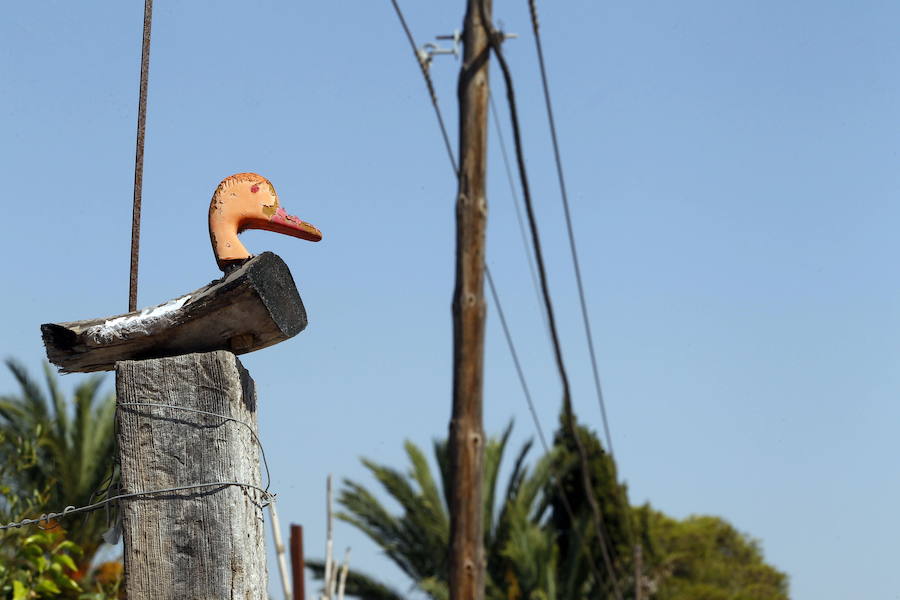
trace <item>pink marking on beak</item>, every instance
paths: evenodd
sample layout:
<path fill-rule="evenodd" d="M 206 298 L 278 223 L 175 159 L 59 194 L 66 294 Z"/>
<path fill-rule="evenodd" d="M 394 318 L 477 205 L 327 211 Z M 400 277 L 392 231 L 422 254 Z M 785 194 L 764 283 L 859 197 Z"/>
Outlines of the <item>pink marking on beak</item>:
<path fill-rule="evenodd" d="M 279 206 L 269 220 L 274 224 L 281 227 L 281 232 L 312 241 L 318 241 L 322 239 L 322 234 L 315 226 L 303 221 L 297 217 L 289 214 Z"/>

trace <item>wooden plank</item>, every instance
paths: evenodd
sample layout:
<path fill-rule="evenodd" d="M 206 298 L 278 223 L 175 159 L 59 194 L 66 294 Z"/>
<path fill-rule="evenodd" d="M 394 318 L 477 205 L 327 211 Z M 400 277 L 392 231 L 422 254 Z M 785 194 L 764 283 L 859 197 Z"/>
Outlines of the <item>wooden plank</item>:
<path fill-rule="evenodd" d="M 155 358 L 223 349 L 241 354 L 261 349 L 288 339 L 303 330 L 307 324 L 306 312 L 289 269 L 279 256 L 265 251 L 223 277 L 195 291 L 160 305 L 127 314 L 73 322 L 42 324 L 41 331 L 49 360 L 63 372 L 87 372 L 113 369 L 116 362 L 122 360 Z"/>
<path fill-rule="evenodd" d="M 232 352 L 220 351 L 166 358 L 116 363 L 117 433 L 123 494 L 204 483 L 234 481 L 260 486 L 259 447 L 247 426 L 211 415 L 161 407 L 133 406 L 133 403 L 165 404 L 225 415 L 249 424 L 255 435 L 257 427 L 257 401 L 253 381 Z M 126 597 L 130 600 L 266 600 L 266 573 L 261 492 L 234 486 L 218 486 L 135 497 L 122 501 Z"/>

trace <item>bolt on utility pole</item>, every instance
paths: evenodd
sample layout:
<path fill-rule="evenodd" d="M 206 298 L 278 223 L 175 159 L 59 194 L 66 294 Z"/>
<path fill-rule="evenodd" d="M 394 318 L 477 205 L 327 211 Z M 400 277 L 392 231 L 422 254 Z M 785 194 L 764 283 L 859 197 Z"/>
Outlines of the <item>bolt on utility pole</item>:
<path fill-rule="evenodd" d="M 487 210 L 485 191 L 489 86 L 488 81 L 489 45 L 483 15 L 490 20 L 492 0 L 468 0 L 463 32 L 464 54 L 458 85 L 458 98 L 460 114 L 459 136 L 459 178 L 456 211 L 457 220 L 456 277 L 453 304 L 454 367 L 453 380 L 453 405 L 449 436 L 449 446 L 451 477 L 450 504 L 451 520 L 449 568 L 449 584 L 450 600 L 484 600 L 485 561 L 483 543 L 483 504 L 482 483 L 484 444 L 482 408 L 484 338 L 486 307 L 484 296 L 485 241 Z"/>

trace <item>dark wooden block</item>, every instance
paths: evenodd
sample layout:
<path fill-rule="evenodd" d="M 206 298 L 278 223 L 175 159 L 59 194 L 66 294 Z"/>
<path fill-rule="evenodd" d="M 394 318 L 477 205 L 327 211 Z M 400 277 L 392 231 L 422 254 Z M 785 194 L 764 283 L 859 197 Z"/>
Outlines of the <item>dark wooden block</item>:
<path fill-rule="evenodd" d="M 241 354 L 261 349 L 283 341 L 301 332 L 307 325 L 306 312 L 288 267 L 278 256 L 269 251 L 254 257 L 221 279 L 191 293 L 166 303 L 131 313 L 110 317 L 64 323 L 47 323 L 40 327 L 49 360 L 63 372 L 88 372 L 114 369 L 116 361 L 167 357 L 195 352 L 226 350 Z"/>

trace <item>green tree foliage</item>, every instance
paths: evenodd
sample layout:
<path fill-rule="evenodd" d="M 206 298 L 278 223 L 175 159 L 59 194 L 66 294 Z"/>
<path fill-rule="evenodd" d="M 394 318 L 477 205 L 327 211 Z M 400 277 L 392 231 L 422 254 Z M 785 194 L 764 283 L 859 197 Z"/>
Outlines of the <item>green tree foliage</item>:
<path fill-rule="evenodd" d="M 338 517 L 356 526 L 376 542 L 391 560 L 407 574 L 421 592 L 437 600 L 448 599 L 448 566 L 446 550 L 449 538 L 448 482 L 449 474 L 449 459 L 446 441 L 436 441 L 433 447 L 434 457 L 440 469 L 441 489 L 437 485 L 423 451 L 409 441 L 404 446 L 412 466 L 407 473 L 363 459 L 365 465 L 388 493 L 403 509 L 403 515 L 393 515 L 363 485 L 347 480 L 338 500 L 345 510 Z M 533 527 L 531 523 L 541 523 L 547 511 L 541 492 L 549 474 L 550 460 L 548 456 L 529 469 L 524 462 L 531 444 L 525 444 L 516 455 L 510 476 L 500 490 L 499 473 L 511 429 L 510 425 L 499 438 L 491 438 L 485 446 L 484 493 L 484 538 L 487 562 L 486 584 L 488 598 L 504 598 L 509 579 L 518 577 L 521 569 L 528 580 L 542 581 L 545 568 L 540 561 L 523 562 L 516 557 L 544 535 L 540 527 Z M 362 573 L 351 572 L 347 585 L 347 594 L 363 598 L 396 600 L 406 596 Z M 321 562 L 309 561 L 308 565 L 320 578 L 324 569 Z M 498 493 L 503 494 L 499 512 L 495 508 Z M 543 539 L 543 546 L 551 551 L 553 546 Z"/>
<path fill-rule="evenodd" d="M 99 395 L 102 376 L 91 377 L 77 386 L 73 398 L 69 401 L 60 390 L 56 376 L 47 364 L 44 368 L 45 392 L 29 375 L 24 367 L 15 361 L 7 360 L 7 365 L 19 385 L 19 393 L 0 396 L 0 461 L 8 463 L 21 453 L 23 445 L 31 447 L 30 460 L 19 468 L 2 473 L 0 484 L 8 491 L 7 498 L 19 498 L 39 490 L 41 494 L 40 512 L 60 512 L 66 505 L 79 506 L 89 504 L 93 496 L 112 475 L 114 451 L 114 420 L 115 402 L 113 394 Z M 101 511 L 68 523 L 67 538 L 84 549 L 84 562 L 89 561 L 101 544 L 101 535 L 106 526 L 105 515 Z"/>
<path fill-rule="evenodd" d="M 66 533 L 59 523 L 50 522 L 42 525 L 46 530 L 31 526 L 0 531 L 0 600 L 21 600 L 37 598 L 56 598 L 74 600 L 109 600 L 117 597 L 121 578 L 121 564 L 108 562 L 87 575 L 77 564 L 84 562 L 84 552 L 78 545 L 67 539 Z M 50 482 L 42 488 L 28 489 L 11 485 L 17 482 L 23 472 L 33 468 L 37 462 L 40 445 L 40 434 L 35 438 L 9 438 L 7 432 L 0 431 L 0 445 L 4 450 L 4 459 L 0 465 L 0 523 L 16 522 L 48 512 Z"/>
<path fill-rule="evenodd" d="M 64 592 L 82 592 L 81 588 L 72 577 L 78 569 L 75 561 L 82 556 L 80 548 L 72 542 L 64 539 L 62 534 L 47 531 L 35 533 L 27 537 L 19 539 L 0 566 L 0 593 L 2 597 L 14 600 L 25 600 L 29 598 L 54 598 L 62 596 Z"/>
<path fill-rule="evenodd" d="M 634 510 L 647 539 L 648 559 L 643 584 L 652 597 L 661 600 L 788 600 L 788 577 L 765 562 L 758 543 L 720 518 L 709 516 L 693 516 L 683 520 L 676 520 L 645 505 Z"/>
<path fill-rule="evenodd" d="M 604 549 L 621 588 L 629 587 L 632 578 L 633 529 L 631 509 L 628 503 L 626 487 L 618 481 L 615 463 L 602 446 L 596 435 L 584 427 L 576 426 L 576 430 L 587 457 L 590 484 L 598 507 L 603 540 L 598 535 L 593 513 L 585 491 L 577 446 L 574 439 L 561 427 L 554 437 L 555 456 L 553 470 L 559 476 L 559 483 L 546 487 L 545 492 L 552 508 L 550 522 L 559 547 L 561 563 L 569 565 L 567 573 L 558 580 L 560 598 L 613 598 L 612 580 L 604 556 Z"/>
<path fill-rule="evenodd" d="M 9 535 L 3 539 L 3 550 L 0 562 L 0 600 L 26 600 L 40 598 L 56 598 L 62 600 L 111 600 L 118 598 L 121 581 L 121 568 L 113 570 L 112 576 L 107 575 L 108 568 L 106 563 L 86 577 L 79 569 L 77 563 L 83 556 L 82 548 L 65 538 L 65 533 L 60 529 L 33 532 L 29 535 Z"/>
<path fill-rule="evenodd" d="M 510 427 L 498 438 L 492 438 L 485 447 L 485 508 L 486 600 L 576 600 L 615 597 L 582 479 L 576 441 L 562 432 L 556 434 L 551 454 L 541 457 L 530 470 L 525 461 L 531 443 L 525 444 L 515 456 L 510 477 L 501 490 L 498 474 L 510 432 Z M 663 600 L 787 600 L 787 576 L 764 562 L 757 543 L 716 517 L 693 517 L 678 521 L 646 506 L 634 508 L 628 504 L 626 487 L 618 481 L 615 464 L 592 431 L 579 426 L 577 433 L 587 454 L 591 487 L 600 509 L 604 534 L 615 577 L 626 600 L 634 598 L 636 584 L 641 586 L 644 598 Z M 414 587 L 434 600 L 447 600 L 449 521 L 447 496 L 449 473 L 446 441 L 436 441 L 433 448 L 443 492 L 439 489 L 420 448 L 406 441 L 406 450 L 412 467 L 405 473 L 364 459 L 363 463 L 403 512 L 397 516 L 386 509 L 372 492 L 359 483 L 346 480 L 338 500 L 345 510 L 339 517 L 365 532 L 410 579 Z M 398 600 L 405 595 L 362 573 L 350 571 L 347 594 L 368 600 Z M 634 550 L 639 544 L 643 550 L 642 577 L 635 582 Z M 321 578 L 323 564 L 313 561 L 307 564 Z"/>

